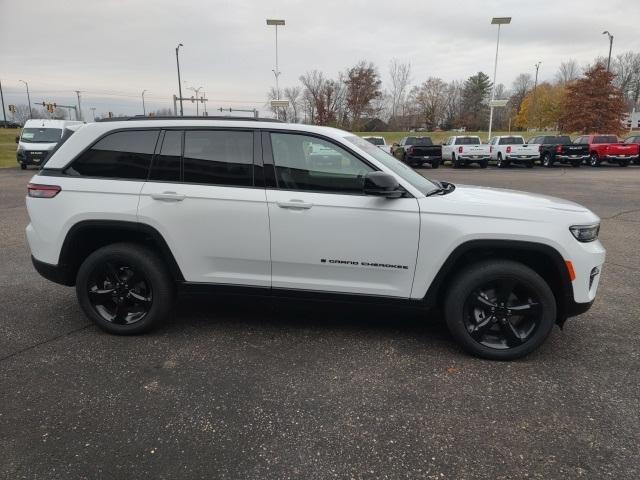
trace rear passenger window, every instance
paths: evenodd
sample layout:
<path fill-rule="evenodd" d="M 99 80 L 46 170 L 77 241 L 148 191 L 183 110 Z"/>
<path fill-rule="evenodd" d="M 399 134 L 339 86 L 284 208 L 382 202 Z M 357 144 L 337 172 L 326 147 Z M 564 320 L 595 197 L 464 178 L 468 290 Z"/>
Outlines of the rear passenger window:
<path fill-rule="evenodd" d="M 203 131 L 186 131 L 183 164 L 183 182 L 221 185 L 240 186 L 253 186 L 253 132 L 237 131 L 201 130 Z"/>
<path fill-rule="evenodd" d="M 150 176 L 150 180 L 173 182 L 180 182 L 180 166 L 182 150 L 182 131 L 165 131 L 159 154 L 154 158 Z"/>
<path fill-rule="evenodd" d="M 95 177 L 146 180 L 159 133 L 158 130 L 139 131 L 131 130 L 111 134 L 103 138 L 80 156 L 73 163 L 65 172 L 72 175 Z"/>

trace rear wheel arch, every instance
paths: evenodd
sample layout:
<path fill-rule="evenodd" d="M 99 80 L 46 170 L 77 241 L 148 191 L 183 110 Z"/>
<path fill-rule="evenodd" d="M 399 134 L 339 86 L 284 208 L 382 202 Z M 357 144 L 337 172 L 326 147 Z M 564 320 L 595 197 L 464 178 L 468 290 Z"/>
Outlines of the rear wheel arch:
<path fill-rule="evenodd" d="M 549 285 L 556 299 L 558 322 L 563 323 L 567 313 L 569 303 L 573 298 L 573 290 L 564 259 L 556 249 L 546 244 L 514 240 L 472 240 L 462 244 L 455 248 L 444 262 L 431 283 L 423 300 L 428 307 L 440 307 L 446 295 L 447 290 L 456 277 L 465 267 L 478 262 L 495 259 L 516 261 L 529 267 L 541 276 Z"/>
<path fill-rule="evenodd" d="M 185 280 L 172 252 L 162 235 L 153 227 L 147 224 L 126 221 L 104 220 L 86 220 L 73 225 L 67 233 L 61 249 L 58 264 L 64 272 L 65 285 L 74 285 L 76 276 L 82 262 L 92 253 L 100 248 L 113 243 L 128 242 L 143 245 L 156 253 L 165 263 L 173 279 L 177 281 Z"/>

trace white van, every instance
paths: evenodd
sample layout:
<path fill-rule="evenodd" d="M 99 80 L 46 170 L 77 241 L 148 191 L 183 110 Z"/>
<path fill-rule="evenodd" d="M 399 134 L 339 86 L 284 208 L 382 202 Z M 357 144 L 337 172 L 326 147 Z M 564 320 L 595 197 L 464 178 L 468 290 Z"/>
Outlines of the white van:
<path fill-rule="evenodd" d="M 64 130 L 73 126 L 81 125 L 85 122 L 77 121 L 56 120 L 42 119 L 31 119 L 26 121 L 20 136 L 16 137 L 17 149 L 17 161 L 23 170 L 29 165 L 41 166 L 44 162 L 49 154 L 56 146 L 62 138 Z"/>

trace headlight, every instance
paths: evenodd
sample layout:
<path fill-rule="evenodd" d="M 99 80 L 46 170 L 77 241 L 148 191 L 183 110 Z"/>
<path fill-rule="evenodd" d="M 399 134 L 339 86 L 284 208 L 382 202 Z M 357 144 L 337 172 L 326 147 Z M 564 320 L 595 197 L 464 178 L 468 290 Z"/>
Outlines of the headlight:
<path fill-rule="evenodd" d="M 577 240 L 585 243 L 595 241 L 598 237 L 599 229 L 601 224 L 596 224 L 592 225 L 577 225 L 569 227 L 570 231 Z"/>

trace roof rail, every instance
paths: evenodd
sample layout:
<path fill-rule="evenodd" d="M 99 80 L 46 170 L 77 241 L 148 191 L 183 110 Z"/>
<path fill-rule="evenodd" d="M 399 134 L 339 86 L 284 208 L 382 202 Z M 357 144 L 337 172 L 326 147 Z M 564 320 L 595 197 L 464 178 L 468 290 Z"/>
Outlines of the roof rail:
<path fill-rule="evenodd" d="M 243 117 L 219 116 L 157 116 L 149 117 L 138 115 L 139 116 L 104 118 L 96 120 L 96 122 L 128 121 L 161 120 L 194 120 L 239 121 L 273 122 L 278 123 L 284 123 L 280 120 L 267 118 Z"/>

